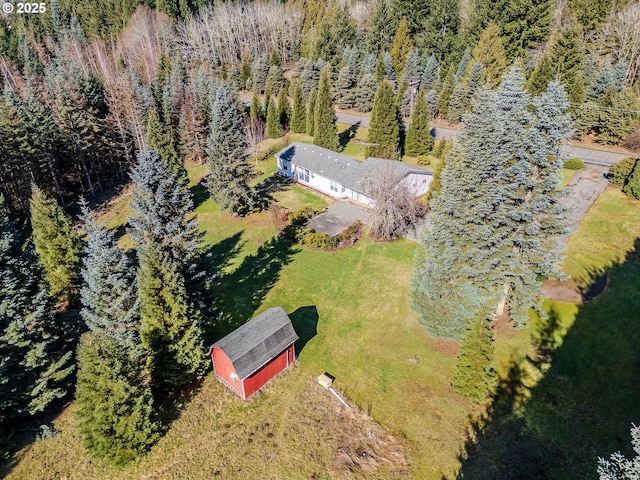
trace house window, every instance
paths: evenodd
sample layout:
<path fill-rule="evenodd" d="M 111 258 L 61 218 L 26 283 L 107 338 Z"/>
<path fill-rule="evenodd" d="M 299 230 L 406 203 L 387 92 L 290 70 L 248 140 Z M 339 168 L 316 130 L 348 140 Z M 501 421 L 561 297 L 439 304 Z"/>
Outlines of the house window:
<path fill-rule="evenodd" d="M 334 181 L 330 181 L 330 189 L 333 191 L 338 192 L 339 185 L 338 183 Z"/>

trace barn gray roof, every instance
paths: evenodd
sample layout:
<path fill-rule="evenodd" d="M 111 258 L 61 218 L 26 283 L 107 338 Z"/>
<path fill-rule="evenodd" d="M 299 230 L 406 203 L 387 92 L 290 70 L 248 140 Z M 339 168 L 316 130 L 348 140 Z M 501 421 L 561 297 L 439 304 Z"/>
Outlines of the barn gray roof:
<path fill-rule="evenodd" d="M 232 363 L 240 379 L 245 379 L 255 372 L 273 358 L 282 352 L 299 338 L 294 329 L 288 316 L 282 307 L 273 307 L 262 313 L 213 344 L 211 348 L 220 348 Z"/>
<path fill-rule="evenodd" d="M 368 175 L 373 174 L 388 166 L 393 166 L 394 170 L 402 177 L 412 173 L 431 175 L 430 171 L 399 161 L 370 157 L 364 161 L 360 161 L 339 153 L 314 145 L 295 142 L 275 155 L 280 158 L 307 169 L 357 191 L 361 188 L 360 181 Z"/>

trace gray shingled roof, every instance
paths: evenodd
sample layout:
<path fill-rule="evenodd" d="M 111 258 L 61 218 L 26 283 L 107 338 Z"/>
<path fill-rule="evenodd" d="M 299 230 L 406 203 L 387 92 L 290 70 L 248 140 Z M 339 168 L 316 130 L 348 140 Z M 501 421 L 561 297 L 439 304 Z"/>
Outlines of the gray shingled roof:
<path fill-rule="evenodd" d="M 232 363 L 240 380 L 248 377 L 294 342 L 299 338 L 294 329 L 288 316 L 282 307 L 274 307 L 267 310 L 235 330 L 220 340 L 213 344 L 211 348 L 220 348 Z"/>
<path fill-rule="evenodd" d="M 400 175 L 404 177 L 410 173 L 431 174 L 431 172 L 416 166 L 397 161 L 372 157 L 368 158 L 364 161 L 359 161 L 336 152 L 314 145 L 296 142 L 279 152 L 276 156 L 337 182 L 356 191 L 360 191 L 360 181 L 368 175 L 372 174 L 388 165 L 393 165 Z"/>

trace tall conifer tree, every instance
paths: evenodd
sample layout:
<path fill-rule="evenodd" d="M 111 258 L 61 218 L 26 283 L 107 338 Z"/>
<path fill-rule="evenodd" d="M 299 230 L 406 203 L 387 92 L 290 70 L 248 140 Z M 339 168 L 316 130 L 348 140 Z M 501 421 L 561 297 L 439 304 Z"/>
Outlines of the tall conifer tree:
<path fill-rule="evenodd" d="M 400 158 L 400 119 L 398 110 L 391 85 L 388 81 L 382 81 L 375 95 L 367 142 L 373 144 L 367 147 L 366 156 L 395 159 Z"/>
<path fill-rule="evenodd" d="M 76 392 L 76 415 L 85 447 L 95 456 L 106 460 L 117 465 L 123 465 L 135 459 L 147 451 L 159 438 L 161 429 L 150 387 L 146 385 L 142 374 L 140 353 L 100 330 L 83 335 L 78 348 L 78 374 Z"/>
<path fill-rule="evenodd" d="M 207 152 L 208 156 L 207 164 L 210 174 L 207 178 L 206 185 L 212 197 L 222 210 L 229 210 L 236 213 L 245 214 L 249 212 L 254 208 L 256 200 L 255 192 L 249 183 L 254 171 L 248 161 L 246 139 L 242 121 L 242 116 L 236 99 L 229 85 L 222 84 L 214 88 L 211 97 L 211 121 Z"/>
<path fill-rule="evenodd" d="M 7 437 L 16 425 L 16 420 L 43 411 L 53 401 L 66 395 L 70 386 L 70 377 L 73 370 L 73 343 L 76 332 L 65 322 L 52 316 L 53 304 L 43 270 L 30 243 L 25 245 L 21 236 L 9 219 L 2 196 L 0 196 L 0 313 L 0 354 L 2 358 L 0 366 L 0 445 L 5 449 Z"/>
<path fill-rule="evenodd" d="M 280 118 L 277 107 L 274 101 L 270 101 L 268 106 L 267 113 L 266 126 L 267 138 L 279 138 L 281 135 L 281 129 Z"/>
<path fill-rule="evenodd" d="M 73 304 L 77 301 L 79 278 L 79 258 L 81 251 L 81 247 L 78 234 L 72 225 L 71 220 L 55 200 L 49 197 L 34 184 L 31 188 L 33 192 L 30 203 L 34 245 L 45 270 L 45 277 L 51 286 L 53 295 L 59 296 L 60 300 Z"/>
<path fill-rule="evenodd" d="M 322 72 L 320 80 L 318 92 L 315 105 L 314 118 L 314 143 L 319 146 L 333 150 L 337 150 L 339 145 L 336 127 L 336 115 L 333 106 L 333 97 L 331 85 L 329 68 L 325 67 Z"/>
<path fill-rule="evenodd" d="M 405 144 L 405 153 L 410 156 L 417 156 L 429 154 L 433 147 L 433 138 L 431 134 L 431 128 L 429 123 L 431 115 L 424 90 L 419 90 L 416 97 L 410 125 L 407 132 Z"/>
<path fill-rule="evenodd" d="M 496 23 L 490 22 L 483 32 L 477 45 L 473 51 L 473 57 L 475 61 L 481 63 L 484 67 L 484 82 L 490 86 L 494 87 L 498 85 L 503 74 L 507 67 L 507 62 L 505 50 L 503 42 L 500 36 L 500 28 Z"/>
<path fill-rule="evenodd" d="M 143 347 L 147 350 L 146 365 L 156 391 L 161 392 L 175 391 L 202 376 L 206 363 L 206 358 L 203 354 L 203 342 L 202 319 L 200 312 L 190 302 L 185 283 L 185 279 L 179 269 L 179 265 L 166 254 L 157 244 L 147 242 L 140 247 L 140 267 L 138 276 L 140 307 L 140 336 Z"/>
<path fill-rule="evenodd" d="M 296 82 L 293 99 L 293 105 L 291 119 L 291 130 L 295 133 L 305 133 L 306 127 L 306 107 L 303 96 L 301 84 L 300 82 Z"/>
<path fill-rule="evenodd" d="M 105 226 L 99 223 L 86 204 L 82 204 L 83 229 L 86 235 L 86 244 L 82 271 L 83 285 L 80 290 L 82 307 L 80 312 L 90 331 L 101 331 L 125 345 L 132 347 L 136 340 L 139 321 L 139 313 L 137 295 L 137 282 L 133 266 L 128 258 L 117 246 L 113 233 L 106 230 Z"/>
<path fill-rule="evenodd" d="M 317 96 L 317 92 L 314 88 L 310 93 L 306 111 L 306 134 L 310 136 L 314 136 L 315 126 L 315 108 Z"/>

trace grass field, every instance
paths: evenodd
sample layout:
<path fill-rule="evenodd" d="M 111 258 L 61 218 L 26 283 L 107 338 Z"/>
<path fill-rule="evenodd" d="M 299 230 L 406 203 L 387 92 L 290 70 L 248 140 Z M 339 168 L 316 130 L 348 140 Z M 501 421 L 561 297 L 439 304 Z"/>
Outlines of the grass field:
<path fill-rule="evenodd" d="M 204 167 L 191 164 L 189 171 L 199 219 L 213 264 L 217 266 L 219 305 L 224 312 L 222 321 L 208 330 L 208 344 L 257 313 L 276 305 L 284 306 L 301 338 L 296 348 L 300 358 L 295 367 L 271 383 L 253 400 L 245 403 L 232 395 L 209 374 L 164 437 L 144 459 L 118 470 L 91 458 L 83 448 L 71 404 L 54 422 L 60 436 L 26 446 L 0 472 L 11 479 L 203 479 L 212 477 L 246 479 L 404 478 L 427 479 L 455 478 L 458 469 L 472 479 L 516 478 L 594 478 L 597 456 L 605 456 L 617 449 L 629 450 L 628 431 L 631 421 L 640 422 L 640 395 L 638 391 L 637 348 L 640 338 L 640 272 L 637 255 L 631 253 L 640 235 L 640 204 L 611 187 L 603 193 L 567 245 L 566 272 L 587 282 L 595 272 L 608 271 L 609 284 L 603 297 L 583 305 L 546 302 L 552 321 L 533 319 L 531 329 L 516 331 L 504 325 L 495 331 L 498 369 L 504 379 L 495 403 L 486 410 L 464 401 L 449 387 L 458 347 L 453 343 L 433 340 L 426 335 L 410 309 L 409 283 L 416 244 L 403 240 L 390 244 L 363 239 L 348 249 L 330 252 L 287 245 L 277 238 L 277 224 L 269 211 L 242 218 L 220 212 L 199 183 Z M 295 185 L 284 184 L 273 194 L 278 203 L 291 209 L 309 206 L 322 209 L 326 201 Z M 363 413 L 338 410 L 337 400 L 314 383 L 314 377 L 326 371 L 336 376 L 336 385 Z M 127 198 L 125 194 L 107 208 L 102 218 L 113 228 L 121 228 L 127 216 Z M 272 158 L 258 166 L 265 173 L 255 181 L 259 183 L 276 168 Z M 362 450 L 370 453 L 368 463 L 362 460 Z"/>

